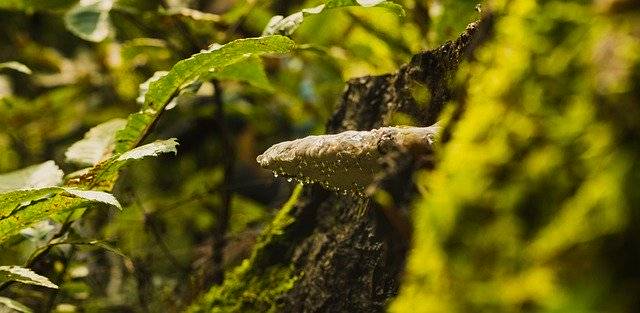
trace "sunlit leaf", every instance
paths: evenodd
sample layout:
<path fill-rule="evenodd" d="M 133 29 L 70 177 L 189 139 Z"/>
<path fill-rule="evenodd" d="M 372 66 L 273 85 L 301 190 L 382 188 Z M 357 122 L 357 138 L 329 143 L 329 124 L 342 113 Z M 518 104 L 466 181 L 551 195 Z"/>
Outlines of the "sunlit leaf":
<path fill-rule="evenodd" d="M 33 202 L 48 198 L 60 191 L 54 187 L 49 188 L 26 190 L 18 190 L 0 194 L 0 225 L 2 221 L 16 210 L 22 207 L 30 205 Z"/>
<path fill-rule="evenodd" d="M 99 202 L 105 203 L 116 207 L 122 210 L 122 207 L 115 197 L 112 194 L 101 191 L 89 190 L 83 190 L 72 188 L 63 188 L 64 191 L 75 196 L 89 200 Z"/>
<path fill-rule="evenodd" d="M 385 1 L 383 0 L 356 0 L 356 2 L 360 5 L 364 7 L 369 7 L 377 5 Z"/>
<path fill-rule="evenodd" d="M 390 1 L 367 1 L 345 0 L 328 0 L 324 4 L 311 8 L 304 9 L 299 12 L 294 13 L 286 17 L 279 15 L 273 16 L 263 31 L 263 35 L 271 35 L 275 34 L 290 35 L 299 27 L 307 16 L 321 13 L 329 9 L 344 7 L 355 6 L 371 7 L 378 6 L 386 9 L 401 17 L 406 15 L 406 14 L 402 6 Z"/>
<path fill-rule="evenodd" d="M 100 202 L 122 208 L 114 196 L 106 192 L 91 190 L 82 190 L 78 188 L 66 187 L 50 187 L 48 188 L 29 190 L 21 190 L 0 194 L 0 244 L 9 237 L 18 233 L 24 228 L 42 220 L 56 215 L 62 213 L 91 205 L 91 203 Z M 112 170 L 117 171 L 117 167 Z"/>
<path fill-rule="evenodd" d="M 149 85 L 153 82 L 158 80 L 168 74 L 168 71 L 156 71 L 151 77 L 144 82 L 139 85 L 139 95 L 136 100 L 138 103 L 143 104 L 145 103 L 145 96 L 149 89 Z"/>
<path fill-rule="evenodd" d="M 111 154 L 115 140 L 115 135 L 117 131 L 123 128 L 126 124 L 126 120 L 122 119 L 112 119 L 90 129 L 85 135 L 83 139 L 73 144 L 65 153 L 66 161 L 82 165 L 94 165 L 107 157 Z"/>
<path fill-rule="evenodd" d="M 187 86 L 213 71 L 218 70 L 255 56 L 267 53 L 285 53 L 291 50 L 295 44 L 289 38 L 282 36 L 266 36 L 266 37 L 242 39 L 236 40 L 218 48 L 195 54 L 189 58 L 176 63 L 168 74 L 149 84 L 149 90 L 145 95 L 145 103 L 141 111 L 130 116 L 126 127 L 117 133 L 116 152 L 123 153 L 136 146 L 145 136 L 149 129 L 179 90 Z"/>
<path fill-rule="evenodd" d="M 4 297 L 0 297 L 0 305 L 2 305 L 7 308 L 21 313 L 32 313 L 33 311 L 29 308 L 22 304 L 12 299 Z M 0 310 L 0 311 L 5 312 L 4 310 Z"/>
<path fill-rule="evenodd" d="M 225 67 L 247 59 L 253 55 L 258 55 L 266 53 L 284 53 L 289 51 L 294 45 L 293 41 L 283 36 L 268 36 L 258 38 L 238 39 L 211 51 L 207 51 L 195 54 L 189 58 L 176 63 L 168 74 L 160 79 L 151 83 L 149 90 L 146 96 L 146 104 L 152 108 L 157 110 L 161 109 L 176 92 L 182 87 L 187 85 L 191 82 L 212 71 L 221 69 Z"/>
<path fill-rule="evenodd" d="M 352 6 L 375 7 L 379 7 L 384 8 L 390 11 L 399 16 L 405 16 L 406 14 L 402 6 L 392 1 L 368 0 L 329 0 L 325 2 L 326 8 L 327 9 L 335 8 L 339 7 Z"/>
<path fill-rule="evenodd" d="M 58 185 L 62 183 L 63 172 L 58 168 L 54 161 L 48 161 L 43 163 L 8 173 L 0 175 L 0 193 L 13 190 L 35 189 L 40 188 L 54 186 Z"/>
<path fill-rule="evenodd" d="M 0 280 L 7 281 L 16 281 L 21 282 L 26 284 L 37 285 L 55 289 L 59 287 L 54 284 L 47 278 L 43 276 L 39 275 L 27 268 L 22 267 L 18 266 L 0 266 Z"/>
<path fill-rule="evenodd" d="M 138 147 L 124 153 L 117 158 L 118 162 L 127 160 L 132 159 L 140 159 L 149 156 L 156 156 L 161 153 L 174 152 L 172 153 L 177 154 L 177 149 L 178 143 L 175 138 L 170 138 L 170 139 L 158 141 Z"/>
<path fill-rule="evenodd" d="M 68 11 L 64 18 L 66 27 L 77 36 L 88 41 L 99 42 L 108 37 L 112 31 L 112 27 L 109 18 L 109 13 L 113 5 L 113 0 L 81 0 L 78 4 Z"/>

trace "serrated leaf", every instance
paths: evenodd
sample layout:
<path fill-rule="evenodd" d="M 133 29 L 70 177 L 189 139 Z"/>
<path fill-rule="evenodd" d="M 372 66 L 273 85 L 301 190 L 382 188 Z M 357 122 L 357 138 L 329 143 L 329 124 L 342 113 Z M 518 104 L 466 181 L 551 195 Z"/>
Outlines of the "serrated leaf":
<path fill-rule="evenodd" d="M 220 70 L 210 72 L 202 77 L 203 80 L 217 79 L 222 80 L 236 80 L 245 82 L 255 87 L 261 88 L 268 91 L 274 91 L 273 87 L 269 81 L 262 62 L 261 58 L 257 57 L 251 57 L 242 62 L 230 65 Z"/>
<path fill-rule="evenodd" d="M 149 89 L 150 83 L 154 82 L 167 75 L 169 71 L 156 71 L 151 77 L 144 82 L 139 85 L 139 95 L 136 100 L 138 103 L 143 104 L 145 103 L 145 96 Z"/>
<path fill-rule="evenodd" d="M 327 0 L 324 4 L 311 8 L 304 9 L 299 12 L 294 13 L 286 17 L 279 15 L 273 16 L 263 31 L 262 35 L 269 35 L 280 34 L 289 36 L 301 25 L 305 17 L 312 15 L 319 14 L 327 10 L 336 8 L 353 6 L 374 7 L 380 7 L 388 10 L 399 16 L 404 17 L 406 14 L 402 6 L 390 1 L 384 1 L 376 0 L 372 1 L 364 0 Z"/>
<path fill-rule="evenodd" d="M 24 313 L 32 313 L 33 311 L 29 308 L 22 304 L 21 303 L 9 298 L 4 297 L 0 297 L 0 305 L 2 305 L 9 309 L 11 309 L 17 312 Z M 0 312 L 4 312 L 6 311 L 0 310 Z"/>
<path fill-rule="evenodd" d="M 161 153 L 174 152 L 172 153 L 177 154 L 177 149 L 175 148 L 179 145 L 175 138 L 169 138 L 171 139 L 157 141 L 155 142 L 138 147 L 126 152 L 119 156 L 117 160 L 115 160 L 119 162 L 131 159 L 140 159 L 149 156 L 156 156 Z"/>
<path fill-rule="evenodd" d="M 66 192 L 75 196 L 85 199 L 93 201 L 105 203 L 117 207 L 118 209 L 122 209 L 122 207 L 116 198 L 112 194 L 105 192 L 101 191 L 89 190 L 84 190 L 72 188 L 61 188 Z"/>
<path fill-rule="evenodd" d="M 18 190 L 6 193 L 0 194 L 0 223 L 7 217 L 11 215 L 16 210 L 33 202 L 48 198 L 55 194 L 58 190 L 52 186 L 51 188 L 47 188 L 30 190 Z"/>
<path fill-rule="evenodd" d="M 111 190 L 118 176 L 120 168 L 126 165 L 131 160 L 143 158 L 149 156 L 156 156 L 161 153 L 171 152 L 176 153 L 177 151 L 176 147 L 178 144 L 175 138 L 165 140 L 161 140 L 145 145 L 136 148 L 121 154 L 118 154 L 98 164 L 92 168 L 85 174 L 77 179 L 81 182 L 73 185 L 84 190 L 94 189 L 92 190 Z M 72 186 L 69 182 L 68 186 Z"/>
<path fill-rule="evenodd" d="M 105 192 L 90 190 L 81 190 L 77 188 L 65 187 L 48 187 L 48 188 L 25 190 L 19 190 L 6 193 L 0 194 L 0 244 L 9 237 L 19 232 L 24 228 L 49 217 L 78 208 L 87 206 L 92 202 L 103 202 L 121 208 L 121 206 L 113 195 Z"/>
<path fill-rule="evenodd" d="M 6 62 L 0 63 L 0 69 L 10 69 L 26 74 L 32 74 L 32 72 L 30 68 L 23 64 L 15 61 L 8 61 L 10 62 Z"/>
<path fill-rule="evenodd" d="M 58 286 L 52 283 L 49 279 L 34 272 L 27 268 L 19 266 L 0 266 L 0 278 L 4 281 L 16 281 L 21 282 L 26 284 L 37 285 L 55 289 L 58 289 Z"/>
<path fill-rule="evenodd" d="M 109 193 L 91 190 L 81 190 L 77 188 L 65 187 L 51 187 L 38 190 L 18 191 L 2 194 L 0 194 L 0 212 L 2 216 L 0 219 L 0 244 L 11 236 L 19 233 L 22 229 L 42 220 L 62 213 L 89 206 L 93 202 L 102 202 L 121 208 L 116 199 Z"/>
<path fill-rule="evenodd" d="M 125 127 L 127 121 L 123 119 L 113 119 L 98 125 L 90 129 L 85 135 L 83 139 L 73 144 L 65 153 L 65 157 L 67 162 L 75 163 L 81 165 L 95 165 L 105 158 L 110 156 L 115 142 L 115 135 L 117 131 Z"/>
<path fill-rule="evenodd" d="M 145 103 L 140 112 L 130 115 L 127 126 L 117 133 L 116 153 L 123 153 L 135 147 L 144 137 L 149 129 L 179 90 L 198 80 L 212 71 L 221 70 L 226 67 L 248 59 L 253 56 L 269 53 L 286 53 L 294 47 L 294 43 L 289 38 L 282 36 L 266 36 L 266 37 L 239 39 L 231 42 L 214 50 L 210 50 L 195 54 L 189 58 L 176 63 L 168 74 L 150 83 L 149 90 L 145 95 Z"/>
<path fill-rule="evenodd" d="M 0 195 L 0 222 L 11 214 L 16 210 L 33 202 L 48 198 L 57 193 L 58 189 L 54 187 L 47 188 L 30 190 L 18 190 L 1 194 Z"/>
<path fill-rule="evenodd" d="M 63 189 L 58 187 L 53 187 L 42 192 L 48 191 L 45 196 L 35 200 L 30 200 L 29 196 L 34 196 L 35 191 L 30 191 L 30 195 L 24 195 L 30 202 L 19 204 L 9 210 L 2 209 L 6 212 L 0 220 L 0 244 L 10 237 L 18 233 L 26 227 L 57 214 L 69 211 L 89 205 L 91 201 L 68 194 L 65 194 Z M 4 202 L 7 193 L 0 196 L 0 203 Z"/>
<path fill-rule="evenodd" d="M 177 141 L 173 138 L 135 148 L 158 118 L 161 111 L 165 109 L 174 95 L 182 88 L 199 79 L 212 70 L 219 70 L 255 56 L 266 53 L 283 53 L 293 49 L 294 43 L 284 36 L 269 36 L 264 37 L 236 40 L 215 50 L 201 52 L 177 63 L 168 74 L 151 83 L 145 97 L 145 102 L 141 111 L 130 115 L 126 126 L 116 133 L 116 155 L 97 164 L 80 176 L 69 179 L 66 186 L 48 190 L 46 194 L 9 194 L 18 198 L 2 209 L 3 217 L 0 221 L 0 243 L 29 225 L 51 216 L 87 206 L 90 202 L 87 198 L 116 205 L 117 201 L 103 194 L 92 193 L 89 191 L 110 191 L 116 181 L 120 168 L 132 160 L 167 152 L 176 152 Z M 1 200 L 8 195 L 0 195 Z"/>
<path fill-rule="evenodd" d="M 360 5 L 364 7 L 369 7 L 377 5 L 385 1 L 383 0 L 356 0 L 356 2 Z"/>
<path fill-rule="evenodd" d="M 119 153 L 125 152 L 135 146 L 144 136 L 148 130 L 153 124 L 159 115 L 156 110 L 150 109 L 138 112 L 129 115 L 126 127 L 116 133 L 116 152 Z"/>
<path fill-rule="evenodd" d="M 63 172 L 55 165 L 54 161 L 48 161 L 40 164 L 35 165 L 19 170 L 0 175 L 0 193 L 15 190 L 20 190 L 35 189 L 59 185 L 62 183 Z"/>
<path fill-rule="evenodd" d="M 388 10 L 398 16 L 403 17 L 406 15 L 404 8 L 400 5 L 392 1 L 366 0 L 329 0 L 325 2 L 326 9 L 349 6 L 375 7 L 379 7 Z"/>
<path fill-rule="evenodd" d="M 151 109 L 160 110 L 180 88 L 187 85 L 213 70 L 221 69 L 225 67 L 247 59 L 252 56 L 267 53 L 284 53 L 289 51 L 293 48 L 294 44 L 289 38 L 282 36 L 268 36 L 256 38 L 238 39 L 216 49 L 195 54 L 189 58 L 176 63 L 167 75 L 156 81 L 151 83 L 149 90 L 146 96 L 146 103 Z"/>
<path fill-rule="evenodd" d="M 113 0 L 82 0 L 69 10 L 64 16 L 65 25 L 69 30 L 79 37 L 88 41 L 99 42 L 105 39 L 112 31 L 112 27 L 109 18 L 109 13 L 113 5 Z"/>

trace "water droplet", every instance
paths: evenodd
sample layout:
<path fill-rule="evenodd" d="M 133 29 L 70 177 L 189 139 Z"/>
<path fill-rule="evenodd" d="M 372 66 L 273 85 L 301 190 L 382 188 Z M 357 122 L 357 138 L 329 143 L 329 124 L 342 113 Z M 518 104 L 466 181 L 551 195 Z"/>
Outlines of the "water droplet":
<path fill-rule="evenodd" d="M 292 182 L 293 179 L 290 177 L 288 178 L 287 179 L 288 182 Z"/>

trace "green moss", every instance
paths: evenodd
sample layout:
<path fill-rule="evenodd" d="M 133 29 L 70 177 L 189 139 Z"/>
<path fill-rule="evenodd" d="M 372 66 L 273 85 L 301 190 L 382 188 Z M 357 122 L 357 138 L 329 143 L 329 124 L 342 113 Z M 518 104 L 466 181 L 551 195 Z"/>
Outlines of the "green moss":
<path fill-rule="evenodd" d="M 482 49 L 468 69 L 469 81 L 465 114 L 453 128 L 453 138 L 438 151 L 439 162 L 435 170 L 419 179 L 425 194 L 416 206 L 414 247 L 407 264 L 407 273 L 400 294 L 390 306 L 390 312 L 631 312 L 637 296 L 637 263 L 639 193 L 630 187 L 640 184 L 638 173 L 640 166 L 640 112 L 638 105 L 640 90 L 640 43 L 634 30 L 640 26 L 638 14 L 597 12 L 588 1 L 546 1 L 517 0 L 504 3 L 493 1 L 498 17 L 493 41 Z"/>
<path fill-rule="evenodd" d="M 221 286 L 215 286 L 204 295 L 202 299 L 192 306 L 188 311 L 193 313 L 198 312 L 277 312 L 279 305 L 278 298 L 287 291 L 291 289 L 300 276 L 282 252 L 288 239 L 288 228 L 295 220 L 291 214 L 293 208 L 302 190 L 302 185 L 298 185 L 289 200 L 283 206 L 269 226 L 261 235 L 253 250 L 251 257 L 229 273 Z"/>

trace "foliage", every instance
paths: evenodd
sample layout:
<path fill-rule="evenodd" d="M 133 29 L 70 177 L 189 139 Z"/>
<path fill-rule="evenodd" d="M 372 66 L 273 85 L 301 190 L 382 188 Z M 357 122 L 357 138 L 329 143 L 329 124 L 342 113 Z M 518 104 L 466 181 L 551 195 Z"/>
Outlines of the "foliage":
<path fill-rule="evenodd" d="M 422 199 L 416 204 L 414 249 L 408 261 L 405 285 L 390 307 L 390 312 L 630 312 L 638 309 L 636 282 L 639 274 L 636 266 L 638 241 L 637 235 L 639 194 L 634 188 L 640 182 L 638 157 L 639 111 L 640 44 L 635 30 L 640 24 L 637 14 L 595 10 L 592 3 L 581 1 L 519 1 L 492 1 L 498 17 L 493 41 L 477 54 L 478 61 L 469 65 L 463 76 L 468 80 L 468 96 L 457 104 L 466 108 L 461 118 L 451 121 L 451 140 L 440 149 L 438 166 L 434 172 L 421 175 L 418 181 L 424 191 Z"/>
<path fill-rule="evenodd" d="M 221 228 L 222 208 L 229 210 L 223 236 L 228 237 L 221 271 L 242 264 L 225 284 L 234 288 L 208 292 L 208 299 L 254 290 L 257 298 L 244 304 L 257 310 L 278 307 L 273 299 L 293 286 L 298 274 L 287 264 L 258 273 L 248 268 L 269 254 L 289 222 L 284 208 L 251 252 L 256 235 L 291 191 L 290 185 L 258 170 L 254 156 L 277 140 L 320 132 L 346 79 L 358 73 L 379 73 L 395 69 L 413 51 L 428 46 L 402 5 L 387 1 L 324 1 L 326 12 L 306 16 L 291 38 L 278 35 L 259 37 L 271 16 L 319 7 L 320 1 L 292 3 L 229 1 L 208 2 L 115 0 L 0 1 L 0 25 L 5 31 L 0 38 L 0 165 L 1 178 L 0 264 L 33 269 L 60 287 L 56 293 L 11 282 L 0 283 L 1 303 L 16 310 L 52 311 L 72 308 L 91 312 L 101 310 L 178 311 L 208 290 L 206 283 L 188 276 L 206 277 L 212 269 L 211 237 Z M 179 157 L 170 159 L 161 155 L 179 148 Z M 127 167 L 131 160 L 156 155 Z M 398 57 L 395 47 L 402 46 L 404 57 Z M 104 203 L 123 208 L 111 211 Z M 375 4 L 382 8 L 359 8 Z"/>
<path fill-rule="evenodd" d="M 30 270 L 29 269 L 17 266 L 0 266 L 0 276 L 3 281 L 12 280 L 18 281 L 27 284 L 39 285 L 45 287 L 57 289 L 59 287 L 54 284 L 50 282 L 47 278 L 37 274 Z"/>
<path fill-rule="evenodd" d="M 331 0 L 323 1 L 85 0 L 0 0 L 0 207 L 0 309 L 22 312 L 175 312 L 277 312 L 284 309 L 282 299 L 306 275 L 283 258 L 283 250 L 296 239 L 294 212 L 302 189 L 259 169 L 255 157 L 274 143 L 321 133 L 348 78 L 394 72 L 418 51 L 433 48 L 454 37 L 481 15 L 496 19 L 486 41 L 458 74 L 454 100 L 442 120 L 444 134 L 431 169 L 415 177 L 420 194 L 415 202 L 413 244 L 399 296 L 389 302 L 389 312 L 503 312 L 532 311 L 629 312 L 638 310 L 638 192 L 633 188 L 640 183 L 639 147 L 640 55 L 638 10 L 633 1 L 492 0 L 480 5 L 470 0 L 399 1 Z M 340 182 L 359 177 L 346 173 Z M 366 167 L 368 178 L 376 164 Z"/>

